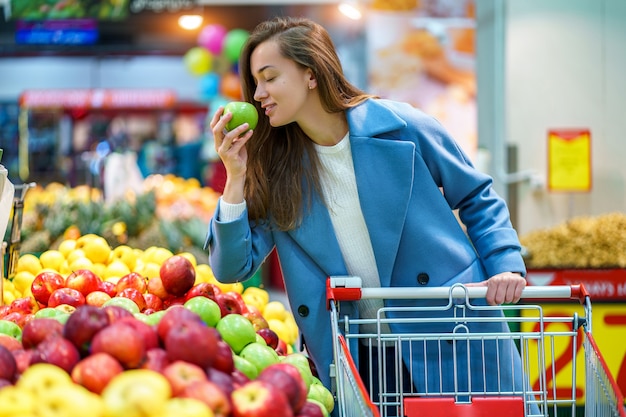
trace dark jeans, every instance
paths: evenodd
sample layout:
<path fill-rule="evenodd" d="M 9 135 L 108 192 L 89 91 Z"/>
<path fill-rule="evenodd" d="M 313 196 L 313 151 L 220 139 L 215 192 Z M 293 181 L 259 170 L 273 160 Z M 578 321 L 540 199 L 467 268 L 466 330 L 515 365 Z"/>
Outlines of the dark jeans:
<path fill-rule="evenodd" d="M 364 345 L 359 345 L 359 364 L 358 362 L 359 373 L 372 399 L 375 403 L 386 403 L 400 400 L 393 397 L 386 397 L 380 398 L 381 388 L 379 385 L 379 359 L 378 348 L 374 347 L 371 348 Z M 396 357 L 395 347 L 386 347 L 383 357 L 384 363 L 383 373 L 384 377 L 382 394 L 390 394 L 402 392 L 406 393 L 411 391 L 411 384 L 409 372 L 403 362 L 401 363 L 402 371 L 402 386 L 400 386 L 400 378 L 397 374 L 397 360 L 401 360 Z M 391 405 L 386 405 L 381 411 L 381 416 L 399 416 L 399 406 Z"/>

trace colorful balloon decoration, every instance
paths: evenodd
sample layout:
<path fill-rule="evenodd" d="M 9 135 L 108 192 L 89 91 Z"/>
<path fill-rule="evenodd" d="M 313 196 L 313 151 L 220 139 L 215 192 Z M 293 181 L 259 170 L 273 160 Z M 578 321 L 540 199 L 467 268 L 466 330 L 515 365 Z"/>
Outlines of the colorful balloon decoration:
<path fill-rule="evenodd" d="M 197 41 L 198 45 L 205 48 L 214 55 L 220 55 L 222 52 L 224 44 L 224 40 L 228 32 L 224 26 L 217 24 L 211 24 L 204 27 L 199 33 Z"/>
<path fill-rule="evenodd" d="M 238 61 L 243 47 L 249 37 L 249 32 L 243 29 L 236 29 L 228 30 L 220 24 L 209 24 L 202 28 L 197 37 L 197 45 L 189 49 L 183 57 L 184 64 L 187 70 L 192 74 L 199 77 L 199 95 L 201 100 L 208 103 L 211 108 L 215 107 L 220 103 L 225 103 L 229 101 L 242 99 L 242 91 L 238 71 Z"/>
<path fill-rule="evenodd" d="M 246 30 L 240 29 L 233 29 L 228 32 L 224 40 L 224 52 L 229 61 L 233 63 L 237 62 L 239 58 L 241 51 L 249 36 L 249 34 Z"/>
<path fill-rule="evenodd" d="M 203 75 L 210 71 L 212 66 L 212 60 L 213 58 L 211 54 L 206 48 L 197 46 L 193 47 L 186 52 L 183 58 L 184 63 L 189 72 L 194 75 L 197 76 Z"/>
<path fill-rule="evenodd" d="M 220 94 L 230 99 L 239 100 L 242 98 L 242 90 L 240 82 L 239 76 L 232 72 L 223 75 L 221 79 L 220 88 Z"/>
<path fill-rule="evenodd" d="M 214 72 L 209 72 L 200 78 L 199 88 L 201 97 L 203 101 L 211 100 L 220 94 L 220 85 L 221 81 L 219 73 Z"/>

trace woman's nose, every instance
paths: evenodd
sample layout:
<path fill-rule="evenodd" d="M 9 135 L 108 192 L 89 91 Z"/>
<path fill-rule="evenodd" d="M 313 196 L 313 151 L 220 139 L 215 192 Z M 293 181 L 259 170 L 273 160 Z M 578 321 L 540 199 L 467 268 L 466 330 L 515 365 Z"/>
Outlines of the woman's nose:
<path fill-rule="evenodd" d="M 265 96 L 266 98 L 266 93 L 264 89 L 263 89 L 259 86 L 257 86 L 255 90 L 253 98 L 260 103 Z"/>

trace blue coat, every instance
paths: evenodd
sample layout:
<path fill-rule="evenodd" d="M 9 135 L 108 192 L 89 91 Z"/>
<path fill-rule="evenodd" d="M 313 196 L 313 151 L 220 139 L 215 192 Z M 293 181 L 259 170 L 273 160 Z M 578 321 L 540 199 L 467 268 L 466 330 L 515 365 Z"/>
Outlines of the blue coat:
<path fill-rule="evenodd" d="M 498 273 L 508 271 L 526 273 L 517 235 L 511 226 L 505 202 L 492 190 L 492 178 L 476 170 L 465 154 L 437 121 L 409 105 L 382 99 L 371 99 L 347 112 L 354 166 L 362 210 L 371 238 L 382 286 L 417 287 L 448 286 L 456 282 L 478 282 Z M 290 305 L 311 357 L 316 364 L 323 382 L 329 386 L 329 366 L 333 357 L 331 331 L 325 296 L 326 278 L 330 275 L 347 275 L 346 269 L 328 212 L 321 200 L 315 200 L 299 228 L 288 232 L 272 231 L 248 223 L 246 211 L 237 221 L 223 223 L 213 219 L 210 223 L 206 246 L 210 253 L 210 264 L 216 277 L 225 282 L 243 281 L 251 277 L 275 246 L 278 253 Z M 414 305 L 416 301 L 388 301 L 387 305 Z M 411 331 L 404 325 L 392 325 L 392 331 Z M 466 230 L 459 225 L 452 209 L 457 209 Z M 415 363 L 413 369 L 423 375 L 423 365 Z"/>

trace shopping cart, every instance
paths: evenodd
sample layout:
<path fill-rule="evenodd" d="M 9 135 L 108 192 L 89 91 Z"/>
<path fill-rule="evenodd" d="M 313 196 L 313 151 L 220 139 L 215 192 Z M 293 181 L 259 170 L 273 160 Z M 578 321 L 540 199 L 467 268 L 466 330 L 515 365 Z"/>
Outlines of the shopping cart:
<path fill-rule="evenodd" d="M 339 417 L 438 416 L 469 416 L 476 417 L 497 416 L 547 416 L 626 417 L 623 398 L 591 334 L 591 303 L 583 285 L 564 286 L 525 287 L 521 303 L 491 307 L 475 301 L 486 296 L 486 287 L 468 287 L 458 284 L 451 287 L 429 288 L 362 288 L 359 277 L 329 277 L 327 284 L 327 302 L 331 315 L 334 350 L 334 360 L 331 370 Z M 376 319 L 352 318 L 341 310 L 342 303 L 366 299 L 399 300 L 419 300 L 425 304 L 379 308 Z M 582 314 L 575 313 L 571 316 L 546 317 L 538 301 L 573 300 L 579 302 Z M 516 378 L 522 381 L 511 386 L 501 379 L 505 373 L 501 369 L 518 369 L 507 360 L 517 360 L 523 370 Z M 504 331 L 490 332 L 471 331 L 473 323 L 498 322 Z M 412 331 L 407 333 L 389 332 L 394 323 L 410 329 L 441 327 L 449 330 L 439 332 Z M 365 376 L 360 375 L 354 357 L 358 354 L 360 363 L 368 361 L 368 369 L 378 369 Z M 567 376 L 572 389 L 557 387 L 557 377 L 561 380 Z M 490 344 L 498 346 L 496 357 L 484 357 Z M 502 346 L 513 346 L 516 355 L 500 354 Z M 582 389 L 575 383 L 580 372 L 586 376 Z M 430 362 L 416 372 L 415 363 Z M 447 373 L 450 367 L 445 361 L 453 362 L 451 376 Z M 468 347 L 457 356 L 457 347 Z M 476 353 L 482 356 L 482 361 L 473 359 Z M 455 353 L 447 359 L 451 345 Z M 385 365 L 372 368 L 374 362 Z M 583 366 L 576 365 L 580 360 L 584 360 Z M 413 365 L 406 368 L 407 359 Z M 376 387 L 374 393 L 366 387 Z"/>

